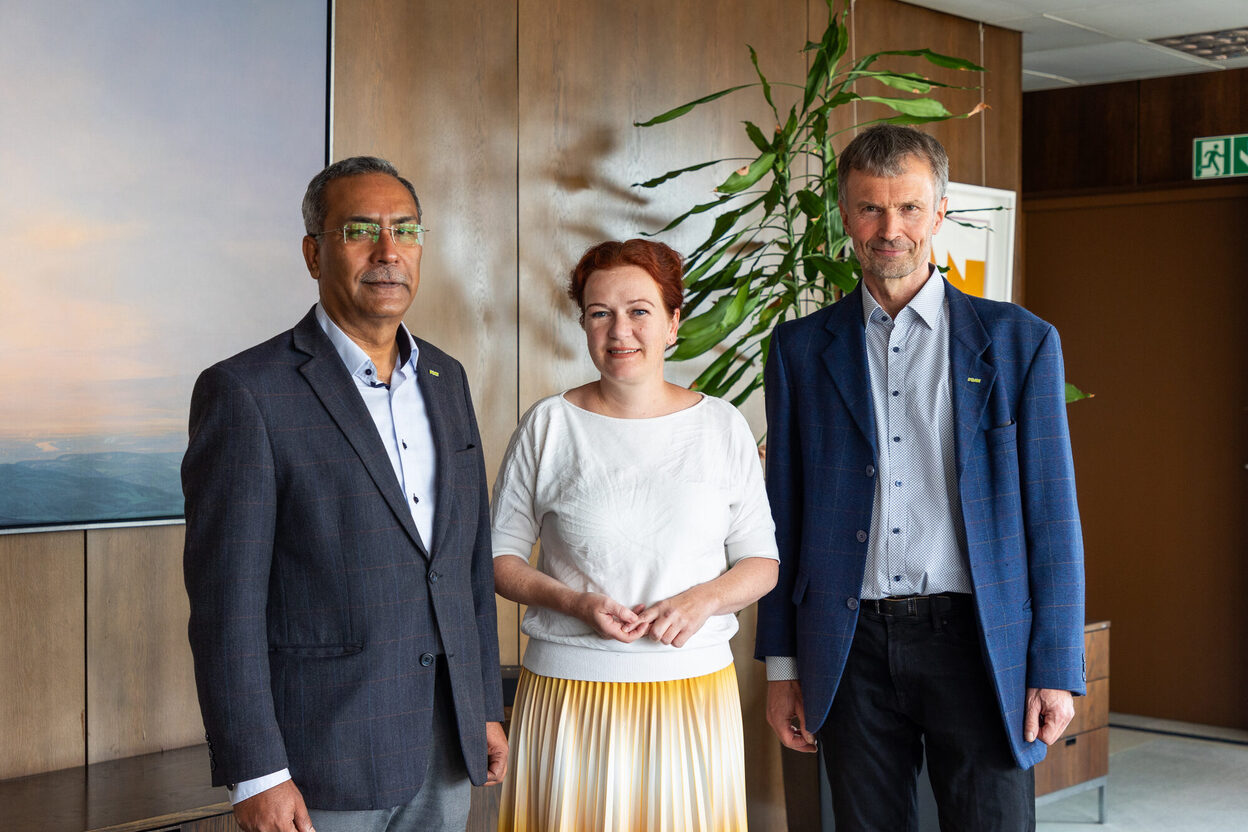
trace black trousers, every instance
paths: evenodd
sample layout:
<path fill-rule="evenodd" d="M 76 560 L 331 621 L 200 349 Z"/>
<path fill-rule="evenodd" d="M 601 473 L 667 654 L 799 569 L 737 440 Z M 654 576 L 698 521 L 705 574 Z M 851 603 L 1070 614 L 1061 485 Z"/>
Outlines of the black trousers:
<path fill-rule="evenodd" d="M 1034 774 L 1017 768 L 980 649 L 971 596 L 955 596 L 937 612 L 935 604 L 893 615 L 869 610 L 864 600 L 851 651 L 828 717 L 818 737 L 829 775 L 837 831 L 918 832 L 916 778 L 922 766 L 924 747 L 943 832 L 1021 832 L 1035 829 Z"/>

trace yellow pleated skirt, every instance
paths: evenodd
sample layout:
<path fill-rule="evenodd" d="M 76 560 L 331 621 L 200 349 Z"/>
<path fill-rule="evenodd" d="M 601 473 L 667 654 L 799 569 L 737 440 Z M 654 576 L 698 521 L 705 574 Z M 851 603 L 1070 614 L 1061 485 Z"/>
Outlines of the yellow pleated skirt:
<path fill-rule="evenodd" d="M 502 793 L 499 832 L 738 832 L 746 829 L 744 750 L 739 694 L 733 665 L 716 672 L 695 678 L 663 682 L 589 682 L 546 677 L 521 670 L 509 731 L 510 759 Z"/>

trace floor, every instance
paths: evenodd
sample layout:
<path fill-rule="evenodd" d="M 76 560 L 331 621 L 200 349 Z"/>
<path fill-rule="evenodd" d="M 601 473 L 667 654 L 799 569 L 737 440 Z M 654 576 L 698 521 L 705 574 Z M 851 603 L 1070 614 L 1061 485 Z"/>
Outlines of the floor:
<path fill-rule="evenodd" d="M 1248 732 L 1113 713 L 1110 717 L 1110 762 L 1107 795 L 1107 822 L 1097 826 L 1097 792 L 1093 790 L 1040 806 L 1037 811 L 1037 832 L 1205 832 L 1209 830 L 1248 830 Z"/>

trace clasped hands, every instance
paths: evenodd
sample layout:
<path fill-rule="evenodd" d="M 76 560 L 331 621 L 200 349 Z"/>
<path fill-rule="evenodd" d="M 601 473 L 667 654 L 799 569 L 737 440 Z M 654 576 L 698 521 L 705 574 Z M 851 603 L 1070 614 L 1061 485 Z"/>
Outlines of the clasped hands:
<path fill-rule="evenodd" d="M 679 594 L 648 605 L 638 604 L 630 608 L 601 593 L 583 592 L 578 600 L 577 617 L 591 626 L 601 637 L 627 643 L 646 637 L 663 644 L 681 647 L 701 628 L 719 604 L 711 592 L 698 585 Z"/>

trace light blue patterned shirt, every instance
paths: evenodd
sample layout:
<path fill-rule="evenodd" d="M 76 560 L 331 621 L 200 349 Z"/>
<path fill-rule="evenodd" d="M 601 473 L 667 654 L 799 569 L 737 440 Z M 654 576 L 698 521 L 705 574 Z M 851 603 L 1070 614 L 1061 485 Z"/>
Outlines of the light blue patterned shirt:
<path fill-rule="evenodd" d="M 893 320 L 866 289 L 862 293 L 866 348 L 878 457 L 875 495 L 861 598 L 972 591 L 957 477 L 949 354 L 949 314 L 943 280 L 933 267 L 927 282 Z"/>

